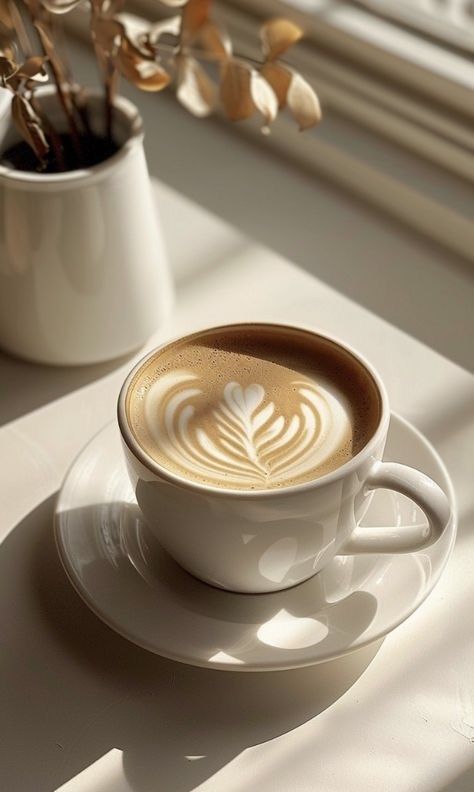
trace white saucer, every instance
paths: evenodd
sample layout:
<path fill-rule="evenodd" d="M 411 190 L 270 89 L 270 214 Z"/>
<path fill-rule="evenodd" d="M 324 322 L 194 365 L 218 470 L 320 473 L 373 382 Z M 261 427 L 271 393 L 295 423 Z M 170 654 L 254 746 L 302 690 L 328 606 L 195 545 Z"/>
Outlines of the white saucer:
<path fill-rule="evenodd" d="M 142 522 L 126 472 L 116 423 L 107 425 L 85 448 L 69 470 L 56 506 L 56 537 L 61 559 L 73 586 L 98 617 L 129 640 L 157 654 L 189 664 L 228 670 L 278 670 L 313 664 L 335 658 L 382 637 L 402 622 L 420 605 L 434 587 L 449 556 L 456 534 L 456 517 L 436 546 L 408 555 L 338 557 L 316 577 L 284 592 L 254 595 L 235 594 L 212 588 L 192 577 L 167 556 Z M 406 421 L 393 414 L 384 459 L 401 461 L 426 472 L 448 493 L 454 508 L 453 487 L 442 462 L 425 438 Z M 425 520 L 411 501 L 393 492 L 377 491 L 364 522 L 368 525 L 414 524 Z"/>

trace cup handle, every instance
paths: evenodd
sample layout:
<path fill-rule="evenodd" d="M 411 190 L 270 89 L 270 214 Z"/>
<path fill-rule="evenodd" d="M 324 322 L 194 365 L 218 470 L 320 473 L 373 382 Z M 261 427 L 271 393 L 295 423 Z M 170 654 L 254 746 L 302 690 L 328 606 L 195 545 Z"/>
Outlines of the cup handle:
<path fill-rule="evenodd" d="M 420 471 L 402 464 L 377 461 L 373 466 L 365 483 L 366 489 L 371 490 L 379 488 L 393 490 L 410 498 L 426 515 L 429 526 L 360 527 L 356 527 L 337 555 L 350 555 L 364 553 L 407 553 L 417 551 L 434 543 L 441 537 L 451 518 L 452 510 L 446 494 L 434 481 Z"/>

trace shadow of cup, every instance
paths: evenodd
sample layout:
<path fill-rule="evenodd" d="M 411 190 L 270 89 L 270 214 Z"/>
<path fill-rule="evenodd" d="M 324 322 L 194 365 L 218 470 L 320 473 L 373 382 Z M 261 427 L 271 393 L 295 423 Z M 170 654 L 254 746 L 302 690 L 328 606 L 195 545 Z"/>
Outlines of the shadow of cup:
<path fill-rule="evenodd" d="M 195 643 L 196 655 L 201 661 L 276 668 L 303 666 L 312 658 L 308 650 L 311 646 L 320 660 L 345 652 L 363 634 L 374 618 L 378 603 L 373 595 L 352 585 L 353 573 L 346 574 L 343 587 L 338 579 L 338 598 L 333 600 L 331 582 L 335 575 L 329 568 L 300 585 L 278 592 L 256 595 L 236 593 L 212 587 L 185 571 L 164 551 L 150 529 L 144 524 L 136 505 L 118 501 L 81 507 L 63 517 L 73 525 L 93 525 L 94 544 L 82 560 L 81 576 L 85 590 L 96 592 L 103 610 L 114 620 L 121 619 L 122 610 L 139 605 L 146 609 L 146 615 L 134 625 L 129 612 L 122 622 L 128 624 L 140 645 L 147 645 L 151 635 L 158 631 L 158 646 L 169 646 L 171 651 L 184 658 L 194 655 L 187 648 Z M 114 603 L 108 602 L 110 595 L 97 589 L 98 581 L 112 580 L 115 593 Z M 331 565 L 337 567 L 337 559 Z"/>
<path fill-rule="evenodd" d="M 1 606 L 4 611 L 4 641 L 19 662 L 6 666 L 3 678 L 15 710 L 4 714 L 9 727 L 2 742 L 12 762 L 4 768 L 6 787 L 12 792 L 51 790 L 65 783 L 113 748 L 123 751 L 123 769 L 130 787 L 137 792 L 161 789 L 171 792 L 191 790 L 246 749 L 279 736 L 316 717 L 335 702 L 358 680 L 378 651 L 380 641 L 335 661 L 294 671 L 263 673 L 224 672 L 197 668 L 166 660 L 143 650 L 115 634 L 90 612 L 72 589 L 59 562 L 52 531 L 54 499 L 50 498 L 27 515 L 0 547 Z M 22 658 L 28 658 L 29 667 L 34 668 L 34 682 L 24 672 Z M 21 744 L 22 763 L 18 761 L 18 748 Z M 62 750 L 58 761 L 58 740 Z"/>

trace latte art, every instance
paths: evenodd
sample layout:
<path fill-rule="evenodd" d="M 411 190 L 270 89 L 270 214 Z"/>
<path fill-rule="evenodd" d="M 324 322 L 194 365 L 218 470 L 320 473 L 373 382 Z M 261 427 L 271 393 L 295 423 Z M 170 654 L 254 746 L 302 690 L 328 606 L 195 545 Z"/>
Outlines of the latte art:
<path fill-rule="evenodd" d="M 173 473 L 201 484 L 237 490 L 261 490 L 279 488 L 309 481 L 331 472 L 352 458 L 366 443 L 375 430 L 380 414 L 379 393 L 369 373 L 352 355 L 327 339 L 300 330 L 269 325 L 234 325 L 188 336 L 156 352 L 137 371 L 128 388 L 126 400 L 127 419 L 136 441 L 149 458 Z"/>
<path fill-rule="evenodd" d="M 148 432 L 158 446 L 173 464 L 196 477 L 202 477 L 210 482 L 221 484 L 227 479 L 244 486 L 274 486 L 286 481 L 290 477 L 301 476 L 326 462 L 351 437 L 351 425 L 347 408 L 327 389 L 308 380 L 296 380 L 291 383 L 298 396 L 295 400 L 296 411 L 285 415 L 273 402 L 265 399 L 265 389 L 261 384 L 253 383 L 245 387 L 234 381 L 227 383 L 212 413 L 214 431 L 211 437 L 200 417 L 203 412 L 196 408 L 205 393 L 203 384 L 197 375 L 178 369 L 161 377 L 149 390 L 146 401 L 145 418 Z"/>

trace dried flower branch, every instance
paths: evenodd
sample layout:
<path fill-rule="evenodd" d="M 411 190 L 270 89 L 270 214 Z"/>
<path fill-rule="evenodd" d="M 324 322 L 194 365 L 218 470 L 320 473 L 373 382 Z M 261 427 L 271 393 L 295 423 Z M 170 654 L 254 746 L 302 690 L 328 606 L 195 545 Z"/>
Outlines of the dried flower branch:
<path fill-rule="evenodd" d="M 21 33 L 24 46 L 28 44 L 23 28 L 20 16 L 10 0 L 0 0 L 0 40 L 1 44 L 0 53 L 0 86 L 12 92 L 12 118 L 20 134 L 33 150 L 41 166 L 50 147 L 44 131 L 42 120 L 36 111 L 31 101 L 31 97 L 35 84 L 47 81 L 48 77 L 45 70 L 47 58 L 42 56 L 27 57 L 24 62 L 18 61 L 17 54 L 17 49 L 12 38 L 16 26 L 21 28 Z"/>
<path fill-rule="evenodd" d="M 89 0 L 91 38 L 104 85 L 105 127 L 107 139 L 113 140 L 113 108 L 120 76 L 144 91 L 160 91 L 174 84 L 177 100 L 190 112 L 200 118 L 209 115 L 219 102 L 226 116 L 233 121 L 244 120 L 259 112 L 263 120 L 262 131 L 267 132 L 281 109 L 286 106 L 302 131 L 320 122 L 321 114 L 318 98 L 308 82 L 280 58 L 304 35 L 302 29 L 290 20 L 278 18 L 265 22 L 259 31 L 262 59 L 258 62 L 233 52 L 229 36 L 210 16 L 212 0 L 160 0 L 161 4 L 176 13 L 152 24 L 122 12 L 126 0 Z M 0 0 L 0 84 L 13 93 L 12 115 L 23 138 L 34 151 L 41 166 L 52 152 L 61 167 L 61 142 L 50 121 L 44 118 L 35 96 L 36 87 L 51 76 L 67 121 L 67 127 L 79 161 L 83 136 L 90 134 L 83 105 L 84 91 L 74 83 L 67 65 L 59 54 L 53 22 L 79 5 L 82 0 Z M 36 55 L 24 20 L 24 11 L 29 16 L 30 26 L 37 34 L 42 53 Z"/>

